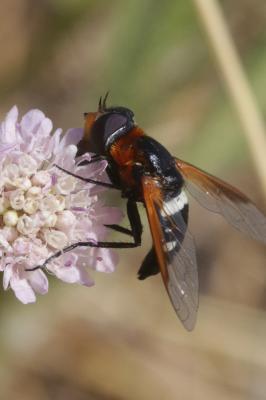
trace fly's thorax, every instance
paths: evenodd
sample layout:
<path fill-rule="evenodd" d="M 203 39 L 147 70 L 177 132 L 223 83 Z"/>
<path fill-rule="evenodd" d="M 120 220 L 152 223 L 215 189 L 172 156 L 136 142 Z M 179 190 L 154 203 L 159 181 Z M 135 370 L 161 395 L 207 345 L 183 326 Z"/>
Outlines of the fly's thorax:
<path fill-rule="evenodd" d="M 112 159 L 118 166 L 123 168 L 132 167 L 136 163 L 142 163 L 142 157 L 140 153 L 137 145 L 139 137 L 144 135 L 143 130 L 136 126 L 128 132 L 120 137 L 116 138 L 107 151 L 109 155 Z"/>
<path fill-rule="evenodd" d="M 141 163 L 139 159 L 140 153 L 138 152 L 137 141 L 140 136 L 144 134 L 142 130 L 138 127 L 135 127 L 127 133 L 116 139 L 109 148 L 107 153 L 110 167 L 109 176 L 112 182 L 122 189 L 122 197 L 134 198 L 137 202 L 141 194 L 139 194 L 140 182 L 135 173 L 135 166 Z"/>

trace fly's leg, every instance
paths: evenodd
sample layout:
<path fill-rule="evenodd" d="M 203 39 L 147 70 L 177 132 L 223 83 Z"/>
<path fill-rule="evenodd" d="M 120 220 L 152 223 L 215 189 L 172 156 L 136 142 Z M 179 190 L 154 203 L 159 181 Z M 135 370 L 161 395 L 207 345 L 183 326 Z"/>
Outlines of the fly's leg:
<path fill-rule="evenodd" d="M 133 238 L 133 242 L 107 242 L 81 241 L 70 245 L 56 252 L 46 259 L 44 263 L 30 269 L 26 269 L 26 271 L 32 271 L 45 268 L 50 262 L 64 254 L 75 249 L 79 247 L 106 248 L 121 249 L 129 248 L 133 248 L 137 247 L 141 245 L 142 227 L 140 218 L 136 202 L 128 199 L 127 208 L 127 213 L 130 225 L 131 230 L 115 225 L 116 229 L 118 227 L 120 232 L 130 234 Z"/>

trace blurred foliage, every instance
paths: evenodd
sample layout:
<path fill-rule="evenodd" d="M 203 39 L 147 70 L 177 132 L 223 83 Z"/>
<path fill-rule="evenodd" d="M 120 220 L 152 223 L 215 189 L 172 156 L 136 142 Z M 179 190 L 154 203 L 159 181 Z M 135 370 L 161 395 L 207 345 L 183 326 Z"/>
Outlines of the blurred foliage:
<path fill-rule="evenodd" d="M 148 246 L 149 234 L 146 234 L 144 249 L 123 252 L 117 273 L 110 276 L 96 275 L 96 289 L 69 287 L 51 280 L 51 292 L 36 305 L 21 306 L 11 294 L 1 292 L 0 369 L 1 388 L 0 398 L 23 399 L 168 399 L 266 399 L 265 306 L 265 251 L 258 245 L 233 232 L 219 219 L 211 218 L 207 212 L 196 207 L 192 214 L 192 228 L 197 240 L 202 293 L 211 297 L 203 297 L 196 331 L 189 336 L 176 321 L 158 277 L 139 283 L 134 276 Z M 96 109 L 99 96 L 110 90 L 110 103 L 127 105 L 135 111 L 137 121 L 152 136 L 160 140 L 176 155 L 235 182 L 260 204 L 260 194 L 240 125 L 222 85 L 192 3 L 188 1 L 122 0 L 107 1 L 101 0 L 2 0 L 0 18 L 0 43 L 1 53 L 0 76 L 1 115 L 5 114 L 13 104 L 18 104 L 21 112 L 34 107 L 40 108 L 52 118 L 56 127 L 82 126 L 82 112 Z M 266 31 L 266 3 L 261 0 L 222 0 L 222 4 L 233 36 L 262 110 L 266 113 Z"/>

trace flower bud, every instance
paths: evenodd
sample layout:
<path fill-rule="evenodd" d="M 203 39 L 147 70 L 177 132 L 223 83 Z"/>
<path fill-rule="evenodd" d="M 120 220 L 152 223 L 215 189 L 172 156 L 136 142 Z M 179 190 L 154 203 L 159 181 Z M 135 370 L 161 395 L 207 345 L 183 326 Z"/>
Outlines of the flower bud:
<path fill-rule="evenodd" d="M 7 210 L 3 215 L 3 221 L 6 226 L 16 226 L 16 225 L 18 221 L 18 215 L 16 211 L 12 210 Z"/>
<path fill-rule="evenodd" d="M 35 159 L 29 155 L 27 154 L 23 154 L 19 159 L 19 164 L 18 164 L 20 172 L 24 175 L 29 176 L 30 176 L 35 173 L 35 172 L 37 168 L 37 163 Z"/>
<path fill-rule="evenodd" d="M 23 206 L 23 210 L 28 214 L 35 214 L 39 207 L 39 200 L 33 197 L 27 197 L 25 201 Z"/>
<path fill-rule="evenodd" d="M 68 239 L 66 235 L 63 232 L 51 229 L 46 229 L 44 230 L 43 231 L 45 241 L 46 239 L 47 244 L 56 249 L 61 249 L 65 247 L 68 243 Z"/>
<path fill-rule="evenodd" d="M 64 194 L 66 195 L 74 191 L 76 186 L 77 180 L 77 179 L 71 176 L 65 176 L 59 178 L 56 185 L 56 189 L 62 194 Z"/>
<path fill-rule="evenodd" d="M 20 177 L 16 179 L 15 178 L 13 185 L 14 186 L 25 191 L 27 191 L 32 185 L 32 184 L 29 178 L 25 177 Z"/>
<path fill-rule="evenodd" d="M 55 226 L 57 219 L 57 218 L 56 214 L 52 213 L 51 213 L 48 211 L 39 211 L 36 215 L 37 220 L 40 227 L 47 227 L 45 228 L 53 227 Z"/>
<path fill-rule="evenodd" d="M 39 228 L 37 225 L 35 220 L 29 216 L 28 216 L 25 214 L 20 217 L 19 218 L 17 224 L 17 229 L 21 234 L 28 235 L 36 234 Z"/>
<path fill-rule="evenodd" d="M 32 197 L 39 196 L 41 193 L 41 188 L 37 186 L 33 186 L 28 189 L 30 190 L 28 190 L 26 195 L 28 196 L 26 197 Z"/>
<path fill-rule="evenodd" d="M 49 211 L 47 212 L 53 213 L 57 211 L 58 209 L 58 201 L 55 195 L 49 194 L 40 201 L 40 210 L 45 211 Z"/>
<path fill-rule="evenodd" d="M 5 176 L 11 180 L 13 180 L 19 177 L 19 169 L 18 165 L 14 163 L 10 163 L 3 168 L 3 172 L 4 176 Z"/>
<path fill-rule="evenodd" d="M 76 218 L 74 214 L 69 210 L 64 210 L 64 211 L 58 214 L 57 217 L 56 228 L 57 228 L 64 231 L 72 228 L 76 221 Z"/>
<path fill-rule="evenodd" d="M 32 184 L 38 186 L 45 186 L 51 182 L 51 178 L 50 174 L 46 171 L 38 171 L 32 178 Z"/>
<path fill-rule="evenodd" d="M 20 210 L 23 209 L 24 203 L 25 202 L 24 191 L 20 189 L 18 189 L 11 192 L 10 195 L 9 199 L 11 207 L 16 210 Z"/>
<path fill-rule="evenodd" d="M 43 224 L 43 226 L 48 228 L 55 227 L 55 226 L 57 222 L 57 215 L 55 214 L 48 214 Z"/>

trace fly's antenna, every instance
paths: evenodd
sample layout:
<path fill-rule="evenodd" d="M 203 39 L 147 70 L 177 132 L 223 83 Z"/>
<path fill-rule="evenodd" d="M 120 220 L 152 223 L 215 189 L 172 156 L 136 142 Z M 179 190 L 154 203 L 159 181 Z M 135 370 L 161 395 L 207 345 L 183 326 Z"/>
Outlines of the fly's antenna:
<path fill-rule="evenodd" d="M 98 103 L 98 111 L 101 112 L 103 111 L 102 96 L 101 96 Z"/>
<path fill-rule="evenodd" d="M 102 105 L 103 109 L 103 111 L 105 111 L 107 107 L 106 106 L 106 102 L 109 95 L 109 91 L 107 91 L 104 97 Z"/>
<path fill-rule="evenodd" d="M 98 111 L 101 112 L 107 111 L 106 110 L 106 103 L 109 93 L 109 91 L 107 91 L 103 99 L 102 96 L 100 97 L 98 105 Z"/>

